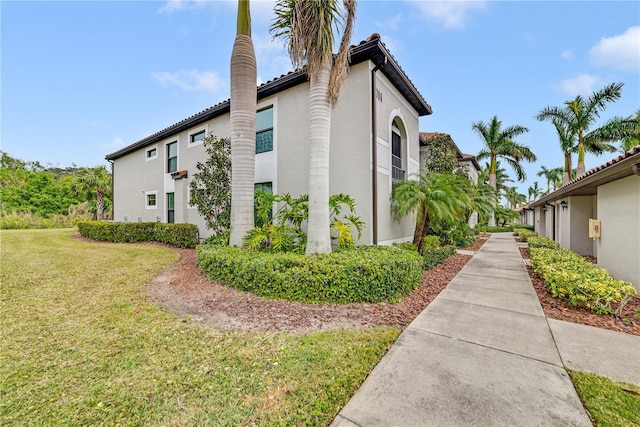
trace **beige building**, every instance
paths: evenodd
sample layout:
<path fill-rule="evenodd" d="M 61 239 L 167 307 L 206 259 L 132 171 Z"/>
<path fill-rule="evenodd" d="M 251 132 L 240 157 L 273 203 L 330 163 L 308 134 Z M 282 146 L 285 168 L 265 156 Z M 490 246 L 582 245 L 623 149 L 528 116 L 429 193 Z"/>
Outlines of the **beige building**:
<path fill-rule="evenodd" d="M 337 105 L 332 114 L 330 188 L 331 194 L 347 193 L 356 199 L 357 213 L 367 226 L 358 244 L 381 243 L 411 240 L 415 221 L 410 217 L 399 223 L 392 221 L 389 200 L 393 183 L 420 170 L 419 117 L 432 114 L 431 108 L 379 39 L 375 38 L 352 47 L 350 68 Z M 114 189 L 113 217 L 115 221 L 152 221 L 193 223 L 199 226 L 202 238 L 209 235 L 204 220 L 189 203 L 189 183 L 198 163 L 207 157 L 201 141 L 210 131 L 220 138 L 229 136 L 229 99 L 106 156 L 112 162 Z M 259 86 L 256 137 L 256 184 L 268 185 L 276 194 L 289 193 L 294 196 L 308 192 L 308 110 L 309 84 L 305 70 L 297 70 Z"/>
<path fill-rule="evenodd" d="M 534 212 L 535 231 L 539 234 L 554 239 L 563 247 L 583 255 L 597 256 L 598 265 L 608 270 L 611 275 L 618 279 L 630 282 L 640 291 L 640 146 L 636 146 L 622 155 L 590 171 L 530 205 Z"/>

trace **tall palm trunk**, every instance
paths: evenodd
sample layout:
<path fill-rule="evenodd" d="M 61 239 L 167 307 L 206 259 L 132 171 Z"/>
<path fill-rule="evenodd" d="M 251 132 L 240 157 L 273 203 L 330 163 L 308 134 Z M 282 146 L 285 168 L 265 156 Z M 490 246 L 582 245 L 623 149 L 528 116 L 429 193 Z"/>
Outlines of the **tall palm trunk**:
<path fill-rule="evenodd" d="M 495 213 L 495 206 L 496 208 L 498 198 L 497 193 L 497 185 L 496 170 L 497 166 L 496 161 L 496 157 L 492 156 L 490 161 L 489 180 L 489 185 L 495 190 L 496 198 L 494 205 L 494 208 L 489 216 L 488 225 L 492 227 L 496 226 Z"/>
<path fill-rule="evenodd" d="M 327 90 L 329 85 L 331 62 L 324 61 L 321 65 L 316 75 L 311 77 L 310 82 L 309 115 L 310 128 L 309 187 L 309 204 L 308 237 L 306 251 L 307 255 L 318 253 L 331 253 L 331 247 L 330 239 L 329 184 L 330 140 L 332 107 L 327 95 Z"/>
<path fill-rule="evenodd" d="M 585 148 L 583 140 L 581 136 L 579 141 L 578 148 L 578 158 L 577 173 L 577 177 L 579 177 L 585 175 L 586 171 L 585 164 Z"/>
<path fill-rule="evenodd" d="M 230 106 L 231 150 L 232 169 L 231 174 L 231 225 L 230 246 L 242 246 L 244 238 L 248 231 L 254 227 L 254 193 L 255 171 L 255 144 L 257 89 L 257 75 L 255 53 L 251 38 L 250 5 L 249 0 L 238 0 L 238 16 L 237 33 L 232 52 L 230 68 L 231 96 Z"/>
<path fill-rule="evenodd" d="M 568 184 L 571 181 L 572 177 L 572 164 L 571 153 L 567 152 L 566 154 L 565 152 L 565 170 L 563 176 L 563 186 Z"/>

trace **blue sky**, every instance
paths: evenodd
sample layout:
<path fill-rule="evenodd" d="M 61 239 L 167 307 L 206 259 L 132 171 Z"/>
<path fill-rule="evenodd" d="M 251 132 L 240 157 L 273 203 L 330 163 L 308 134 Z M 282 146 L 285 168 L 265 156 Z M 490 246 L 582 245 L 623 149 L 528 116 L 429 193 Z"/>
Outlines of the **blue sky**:
<path fill-rule="evenodd" d="M 236 3 L 232 1 L 150 1 L 39 2 L 1 1 L 1 149 L 14 157 L 58 166 L 107 164 L 103 156 L 219 102 L 229 97 L 229 58 L 235 32 Z M 587 95 L 611 82 L 625 82 L 622 99 L 607 109 L 602 119 L 617 115 L 630 115 L 640 108 L 640 3 L 631 1 L 497 2 L 374 1 L 359 0 L 353 44 L 377 32 L 434 111 L 433 115 L 421 118 L 421 131 L 450 133 L 462 151 L 475 155 L 481 148 L 481 140 L 471 130 L 472 123 L 498 116 L 505 126 L 519 123 L 531 131 L 517 140 L 531 147 L 540 160 L 526 166 L 527 182 L 518 185 L 523 193 L 535 179 L 544 187 L 543 179 L 536 176 L 541 166 L 562 166 L 562 158 L 552 124 L 537 122 L 534 117 L 546 105 L 559 105 L 579 94 Z M 281 43 L 272 40 L 267 30 L 273 15 L 273 1 L 252 1 L 253 35 L 261 83 L 293 69 Z M 607 154 L 599 158 L 587 157 L 587 170 L 618 155 Z"/>

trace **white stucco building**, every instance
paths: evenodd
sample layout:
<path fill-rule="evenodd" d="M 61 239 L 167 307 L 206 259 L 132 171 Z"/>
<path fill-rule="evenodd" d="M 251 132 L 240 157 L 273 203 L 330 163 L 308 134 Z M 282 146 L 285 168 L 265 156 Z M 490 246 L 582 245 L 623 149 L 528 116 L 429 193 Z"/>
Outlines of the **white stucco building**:
<path fill-rule="evenodd" d="M 530 205 L 534 212 L 535 231 L 539 234 L 556 240 L 562 247 L 583 255 L 591 255 L 597 257 L 598 265 L 608 270 L 611 275 L 618 279 L 630 282 L 640 291 L 640 145 L 614 159 L 590 171 Z M 590 237 L 590 219 L 597 221 L 599 236 Z"/>
<path fill-rule="evenodd" d="M 419 171 L 420 162 L 419 117 L 432 114 L 431 108 L 378 37 L 352 47 L 349 73 L 342 89 L 339 101 L 332 114 L 330 185 L 330 194 L 347 193 L 356 199 L 357 213 L 367 225 L 358 244 L 380 243 L 384 244 L 412 239 L 414 222 L 409 216 L 401 224 L 392 221 L 389 200 L 393 182 Z M 199 226 L 202 238 L 208 235 L 203 218 L 189 204 L 189 184 L 198 162 L 206 159 L 206 153 L 202 145 L 202 138 L 211 131 L 219 138 L 229 137 L 229 99 L 106 156 L 113 168 L 113 220 L 118 221 L 152 221 L 193 223 Z M 305 70 L 299 70 L 277 78 L 258 87 L 256 151 L 256 184 L 270 186 L 275 193 L 289 193 L 294 196 L 308 192 L 308 163 L 309 159 L 308 114 L 309 83 Z"/>

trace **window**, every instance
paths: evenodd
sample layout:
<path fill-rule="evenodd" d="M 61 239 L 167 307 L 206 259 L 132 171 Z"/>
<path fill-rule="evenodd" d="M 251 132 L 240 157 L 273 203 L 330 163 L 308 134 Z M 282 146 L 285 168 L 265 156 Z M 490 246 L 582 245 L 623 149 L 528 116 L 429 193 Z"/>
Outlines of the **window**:
<path fill-rule="evenodd" d="M 155 147 L 146 151 L 146 159 L 148 160 L 153 159 L 157 157 L 157 148 Z"/>
<path fill-rule="evenodd" d="M 273 190 L 272 189 L 272 182 L 266 182 L 264 183 L 258 183 L 254 184 L 254 191 L 262 190 L 266 193 L 272 194 Z M 260 217 L 259 219 L 258 213 L 256 208 L 254 208 L 254 220 L 255 226 L 260 227 L 264 226 L 263 221 Z M 271 210 L 269 214 L 269 220 L 272 220 L 273 215 Z"/>
<path fill-rule="evenodd" d="M 167 173 L 177 172 L 177 141 L 167 144 Z"/>
<path fill-rule="evenodd" d="M 204 130 L 203 130 L 191 135 L 190 136 L 190 142 L 191 144 L 195 144 L 201 142 L 205 139 L 205 135 L 206 131 Z"/>
<path fill-rule="evenodd" d="M 157 207 L 157 192 L 155 191 L 147 191 L 149 192 L 145 192 L 145 205 L 146 209 L 156 209 Z"/>
<path fill-rule="evenodd" d="M 175 195 L 172 191 L 172 193 L 167 193 L 167 223 L 174 223 L 175 221 Z"/>
<path fill-rule="evenodd" d="M 256 119 L 256 154 L 273 150 L 273 105 L 257 112 Z"/>
<path fill-rule="evenodd" d="M 403 163 L 402 160 L 402 144 L 400 135 L 394 130 L 392 133 L 392 181 L 399 181 L 403 180 L 405 176 L 405 172 L 402 168 Z"/>

